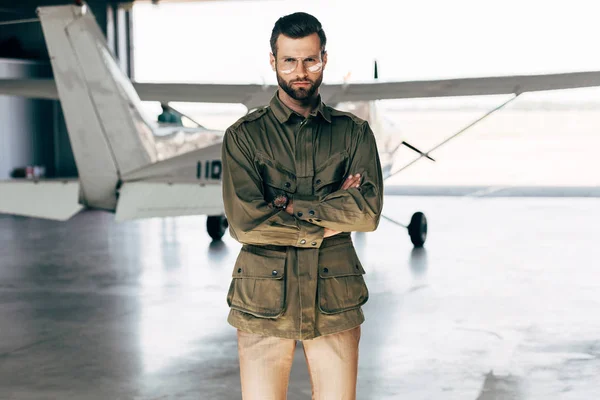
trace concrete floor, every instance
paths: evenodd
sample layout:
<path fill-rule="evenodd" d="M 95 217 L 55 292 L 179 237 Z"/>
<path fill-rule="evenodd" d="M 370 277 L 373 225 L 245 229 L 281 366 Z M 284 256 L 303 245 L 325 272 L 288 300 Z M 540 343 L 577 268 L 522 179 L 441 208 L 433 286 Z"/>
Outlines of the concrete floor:
<path fill-rule="evenodd" d="M 366 270 L 371 297 L 364 309 L 366 317 L 362 335 L 358 385 L 359 399 L 478 399 L 599 399 L 600 395 L 600 211 L 598 198 L 387 197 L 385 207 L 387 216 L 407 222 L 413 211 L 424 210 L 430 221 L 430 234 L 425 250 L 413 250 L 404 230 L 383 219 L 377 232 L 354 235 L 355 243 Z M 221 243 L 210 243 L 202 217 L 148 220 L 116 224 L 112 215 L 102 212 L 85 212 L 64 223 L 0 215 L 0 399 L 81 399 L 240 399 L 235 330 L 226 323 L 227 307 L 225 300 L 233 263 L 241 246 L 228 237 Z M 299 347 L 292 372 L 289 399 L 310 399 L 310 386 L 302 353 Z"/>

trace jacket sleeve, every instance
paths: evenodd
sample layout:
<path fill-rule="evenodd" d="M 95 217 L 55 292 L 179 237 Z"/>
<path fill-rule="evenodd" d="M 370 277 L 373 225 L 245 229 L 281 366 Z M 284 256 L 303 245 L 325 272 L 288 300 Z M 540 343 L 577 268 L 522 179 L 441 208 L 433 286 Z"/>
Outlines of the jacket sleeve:
<path fill-rule="evenodd" d="M 320 198 L 294 197 L 293 206 L 296 218 L 302 221 L 309 221 L 314 224 L 343 232 L 361 231 L 366 232 L 375 230 L 379 223 L 380 215 L 383 205 L 383 180 L 380 160 L 374 135 L 366 121 L 359 128 L 359 132 L 350 153 L 351 157 L 348 174 L 361 174 L 360 187 L 346 190 L 338 190 Z"/>
<path fill-rule="evenodd" d="M 255 165 L 250 146 L 236 130 L 230 128 L 225 132 L 222 149 L 223 172 L 222 177 L 222 189 L 225 212 L 229 225 L 230 235 L 239 242 L 244 244 L 292 246 L 306 248 L 317 248 L 321 246 L 324 233 L 324 228 L 298 219 L 282 210 L 273 208 L 265 201 L 261 176 Z"/>

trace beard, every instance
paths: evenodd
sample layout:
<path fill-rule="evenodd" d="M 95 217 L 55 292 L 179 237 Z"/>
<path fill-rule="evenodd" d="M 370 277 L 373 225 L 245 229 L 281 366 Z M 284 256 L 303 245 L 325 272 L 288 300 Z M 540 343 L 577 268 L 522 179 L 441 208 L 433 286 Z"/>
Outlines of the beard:
<path fill-rule="evenodd" d="M 320 74 L 318 78 L 314 81 L 307 78 L 303 79 L 295 79 L 290 81 L 286 81 L 278 72 L 276 74 L 278 83 L 281 88 L 293 99 L 301 102 L 306 103 L 310 102 L 313 98 L 319 87 L 322 82 L 323 74 Z M 311 85 L 307 87 L 295 87 L 291 86 L 296 82 L 307 82 Z"/>

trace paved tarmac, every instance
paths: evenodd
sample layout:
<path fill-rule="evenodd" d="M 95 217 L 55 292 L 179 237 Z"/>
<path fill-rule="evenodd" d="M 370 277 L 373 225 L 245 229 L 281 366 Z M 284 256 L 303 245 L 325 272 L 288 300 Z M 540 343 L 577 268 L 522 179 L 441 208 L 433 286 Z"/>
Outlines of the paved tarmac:
<path fill-rule="evenodd" d="M 425 211 L 429 221 L 429 237 L 424 249 L 413 249 L 405 230 L 383 219 L 377 232 L 352 235 L 365 269 L 371 298 L 364 308 L 366 319 L 362 332 L 357 399 L 440 399 L 481 400 L 564 399 L 600 399 L 600 245 L 600 205 L 597 198 L 385 196 L 385 215 L 407 223 L 413 211 Z M 57 399 L 66 400 L 125 399 L 241 399 L 235 330 L 226 323 L 227 308 L 225 297 L 239 244 L 228 237 L 212 244 L 204 228 L 205 217 L 183 217 L 116 223 L 112 214 L 88 210 L 63 223 L 0 215 L 0 400 Z M 291 375 L 289 400 L 310 399 L 310 384 L 300 345 Z"/>

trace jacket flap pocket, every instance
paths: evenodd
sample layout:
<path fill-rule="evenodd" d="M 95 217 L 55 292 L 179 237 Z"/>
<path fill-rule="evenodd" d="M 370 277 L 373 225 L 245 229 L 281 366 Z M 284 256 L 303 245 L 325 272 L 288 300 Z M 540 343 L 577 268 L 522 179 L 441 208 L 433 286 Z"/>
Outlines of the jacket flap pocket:
<path fill-rule="evenodd" d="M 364 271 L 355 252 L 354 248 L 351 244 L 335 245 L 326 249 L 319 259 L 318 302 L 320 311 L 325 314 L 335 314 L 357 308 L 366 303 L 369 297 L 369 292 L 363 277 Z"/>
<path fill-rule="evenodd" d="M 234 278 L 247 278 L 270 279 L 282 279 L 285 272 L 286 253 L 271 250 L 263 249 L 257 246 L 249 246 L 242 249 L 236 261 L 232 276 Z"/>
<path fill-rule="evenodd" d="M 276 318 L 284 313 L 286 297 L 286 279 L 284 279 L 286 258 L 285 253 L 267 250 L 253 245 L 250 249 L 243 247 L 238 258 L 233 273 L 233 278 L 227 298 L 227 302 L 230 308 L 261 318 Z"/>
<path fill-rule="evenodd" d="M 260 153 L 257 156 L 259 162 L 262 179 L 269 186 L 292 193 L 296 193 L 296 175 L 282 166 L 280 163 Z"/>
<path fill-rule="evenodd" d="M 316 191 L 317 191 L 326 186 L 336 182 L 341 182 L 345 177 L 348 160 L 348 155 L 346 151 L 344 151 L 334 155 L 315 170 L 314 185 Z"/>
<path fill-rule="evenodd" d="M 354 247 L 350 244 L 344 244 L 331 247 L 324 250 L 319 254 L 319 264 L 318 262 L 319 276 L 322 278 L 331 278 L 358 275 L 363 275 L 365 272 L 356 254 Z"/>

